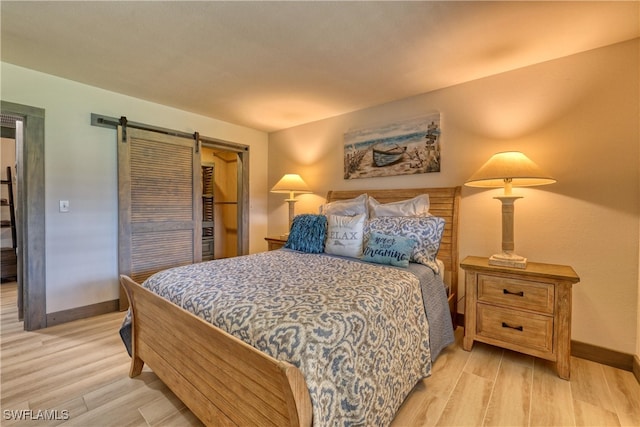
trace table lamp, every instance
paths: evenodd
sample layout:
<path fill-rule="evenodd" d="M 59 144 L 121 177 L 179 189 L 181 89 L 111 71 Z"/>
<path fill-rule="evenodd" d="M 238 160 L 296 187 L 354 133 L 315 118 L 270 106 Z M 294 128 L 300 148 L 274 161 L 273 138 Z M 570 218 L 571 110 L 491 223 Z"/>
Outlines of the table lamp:
<path fill-rule="evenodd" d="M 512 187 L 533 186 L 551 184 L 557 181 L 521 152 L 511 151 L 496 153 L 474 174 L 465 182 L 466 186 L 492 188 L 504 187 L 504 195 L 494 197 L 502 202 L 502 253 L 491 256 L 489 260 L 490 265 L 504 266 L 518 268 L 526 268 L 527 259 L 514 253 L 514 202 L 524 196 L 512 195 Z"/>
<path fill-rule="evenodd" d="M 289 198 L 285 200 L 289 203 L 289 230 L 290 230 L 294 216 L 294 206 L 296 201 L 294 193 L 311 193 L 311 191 L 306 184 L 298 174 L 285 174 L 275 185 L 270 191 L 274 193 L 289 193 Z"/>

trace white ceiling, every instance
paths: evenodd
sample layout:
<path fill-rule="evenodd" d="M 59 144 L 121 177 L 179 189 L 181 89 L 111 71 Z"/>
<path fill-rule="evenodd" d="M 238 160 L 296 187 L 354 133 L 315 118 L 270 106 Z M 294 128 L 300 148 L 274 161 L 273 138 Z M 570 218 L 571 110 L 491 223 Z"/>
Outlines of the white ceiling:
<path fill-rule="evenodd" d="M 640 36 L 640 1 L 609 2 L 465 2 L 451 1 L 375 2 L 330 2 L 312 1 L 268 2 L 214 1 L 122 2 L 31 2 L 2 0 L 0 4 L 1 20 L 1 57 L 2 61 L 188 111 L 269 132 L 349 112 L 630 39 Z"/>

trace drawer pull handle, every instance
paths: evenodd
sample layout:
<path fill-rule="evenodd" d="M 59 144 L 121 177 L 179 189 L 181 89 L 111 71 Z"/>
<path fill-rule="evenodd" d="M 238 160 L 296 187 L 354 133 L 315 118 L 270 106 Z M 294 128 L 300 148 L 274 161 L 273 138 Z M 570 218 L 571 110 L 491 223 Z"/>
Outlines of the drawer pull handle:
<path fill-rule="evenodd" d="M 517 292 L 513 292 L 506 289 L 503 289 L 503 294 L 505 294 L 517 296 L 524 297 L 524 293 L 523 291 Z"/>
<path fill-rule="evenodd" d="M 508 328 L 520 331 L 523 331 L 523 326 L 512 326 L 506 323 L 507 322 L 502 322 L 502 327 L 504 328 Z"/>

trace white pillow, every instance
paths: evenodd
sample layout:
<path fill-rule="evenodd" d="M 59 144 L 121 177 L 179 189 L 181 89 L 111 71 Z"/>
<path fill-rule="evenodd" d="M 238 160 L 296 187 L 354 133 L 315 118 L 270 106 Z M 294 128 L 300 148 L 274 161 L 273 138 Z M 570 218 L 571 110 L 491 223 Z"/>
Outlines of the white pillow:
<path fill-rule="evenodd" d="M 325 245 L 325 253 L 356 258 L 362 257 L 363 247 L 364 226 L 366 218 L 366 213 L 354 216 L 328 215 L 327 238 Z"/>
<path fill-rule="evenodd" d="M 369 208 L 370 218 L 394 216 L 394 217 L 405 216 L 426 216 L 429 212 L 430 203 L 428 194 L 422 194 L 411 199 L 394 202 L 383 204 L 379 203 L 375 198 L 369 196 Z"/>
<path fill-rule="evenodd" d="M 355 198 L 346 200 L 340 200 L 328 203 L 320 206 L 320 213 L 326 215 L 332 215 L 353 216 L 363 214 L 368 214 L 367 201 L 368 198 L 367 194 L 363 194 Z"/>

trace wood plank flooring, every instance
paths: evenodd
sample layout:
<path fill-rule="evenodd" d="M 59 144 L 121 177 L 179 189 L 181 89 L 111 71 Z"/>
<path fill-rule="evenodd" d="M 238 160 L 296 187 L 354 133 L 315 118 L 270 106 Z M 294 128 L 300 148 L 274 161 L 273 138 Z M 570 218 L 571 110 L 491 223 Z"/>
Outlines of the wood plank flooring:
<path fill-rule="evenodd" d="M 2 426 L 197 426 L 202 425 L 147 367 L 139 378 L 128 378 L 129 358 L 117 334 L 123 317 L 123 313 L 113 313 L 63 324 L 33 332 L 24 332 L 22 323 L 17 320 L 15 284 L 1 284 L 0 358 L 1 366 L 0 401 Z M 471 353 L 461 349 L 462 329 L 457 329 L 457 343 L 449 347 L 434 364 L 432 376 L 419 382 L 396 416 L 393 426 L 640 426 L 640 386 L 632 373 L 577 358 L 572 358 L 571 382 L 559 379 L 550 363 L 524 355 L 476 343 Z"/>

